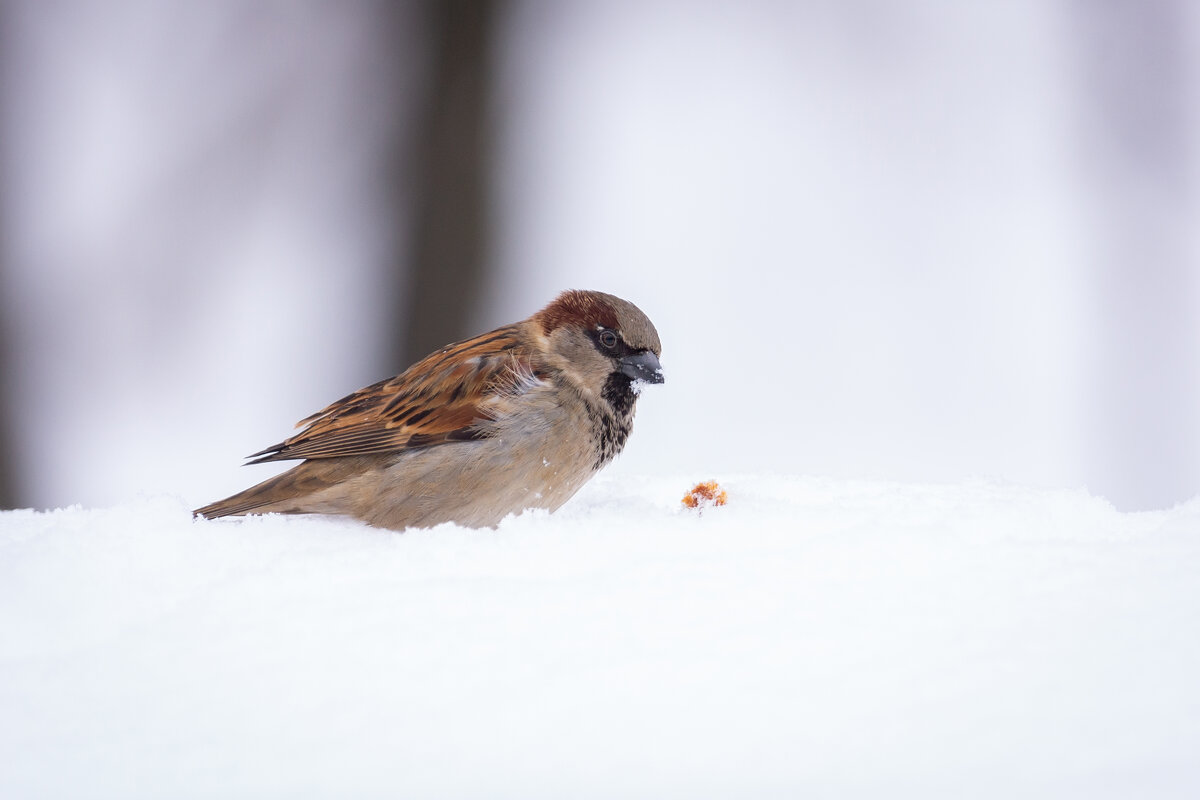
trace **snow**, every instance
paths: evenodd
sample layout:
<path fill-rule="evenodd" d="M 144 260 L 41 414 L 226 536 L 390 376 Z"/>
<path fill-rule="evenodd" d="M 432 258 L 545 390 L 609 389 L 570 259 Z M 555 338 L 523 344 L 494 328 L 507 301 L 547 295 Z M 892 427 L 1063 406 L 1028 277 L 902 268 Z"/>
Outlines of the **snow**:
<path fill-rule="evenodd" d="M 697 513 L 681 508 L 680 497 L 702 476 L 599 479 L 557 513 L 511 517 L 497 530 L 437 529 L 396 534 L 337 519 L 273 517 L 193 522 L 183 499 L 155 496 L 111 508 L 0 512 L 0 797 L 907 797 L 1192 797 L 1200 790 L 1200 641 L 1199 636 L 1200 498 L 1167 511 L 1126 514 L 1083 492 L 1048 491 L 988 483 L 921 485 L 773 476 L 715 476 L 729 492 L 729 505 Z"/>

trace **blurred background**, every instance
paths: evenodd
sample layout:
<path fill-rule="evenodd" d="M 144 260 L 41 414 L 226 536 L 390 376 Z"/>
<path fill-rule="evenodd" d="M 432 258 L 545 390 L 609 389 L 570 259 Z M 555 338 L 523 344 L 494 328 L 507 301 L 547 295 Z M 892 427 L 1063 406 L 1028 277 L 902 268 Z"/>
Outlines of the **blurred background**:
<path fill-rule="evenodd" d="M 1200 494 L 1200 217 L 1197 203 L 1200 7 L 1184 0 L 1127 0 L 699 2 L 111 2 L 0 0 L 0 498 L 5 506 L 106 505 L 165 491 L 198 506 L 269 476 L 272 467 L 239 468 L 240 457 L 288 436 L 292 423 L 354 389 L 395 373 L 437 345 L 530 315 L 564 288 L 598 288 L 635 301 L 659 326 L 667 383 L 646 392 L 619 474 L 677 473 L 691 480 L 763 472 L 934 482 L 982 478 L 1047 487 L 1085 487 L 1127 510 L 1163 508 Z"/>

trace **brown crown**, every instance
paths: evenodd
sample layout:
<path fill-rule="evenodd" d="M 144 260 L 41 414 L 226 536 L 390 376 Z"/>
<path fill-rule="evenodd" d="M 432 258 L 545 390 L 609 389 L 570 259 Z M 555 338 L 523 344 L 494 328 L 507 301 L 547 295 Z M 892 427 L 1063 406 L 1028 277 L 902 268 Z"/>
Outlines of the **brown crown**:
<path fill-rule="evenodd" d="M 566 325 L 575 325 L 588 328 L 598 325 L 613 329 L 619 328 L 616 312 L 601 293 L 578 290 L 568 290 L 559 295 L 555 300 L 534 315 L 533 319 L 541 324 L 544 333 L 547 334 Z"/>

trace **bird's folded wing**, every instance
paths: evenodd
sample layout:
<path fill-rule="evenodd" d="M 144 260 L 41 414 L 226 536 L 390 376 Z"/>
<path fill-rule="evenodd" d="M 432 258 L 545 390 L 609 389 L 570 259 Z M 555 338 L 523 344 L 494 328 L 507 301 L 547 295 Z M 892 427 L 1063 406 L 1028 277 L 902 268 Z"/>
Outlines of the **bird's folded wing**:
<path fill-rule="evenodd" d="M 520 390 L 533 374 L 528 352 L 521 346 L 516 326 L 508 326 L 452 345 L 435 352 L 396 377 L 354 392 L 301 422 L 304 430 L 280 443 L 250 456 L 253 463 L 298 459 L 329 458 L 389 453 L 450 442 L 478 439 L 486 435 L 478 424 L 493 418 L 495 399 Z"/>

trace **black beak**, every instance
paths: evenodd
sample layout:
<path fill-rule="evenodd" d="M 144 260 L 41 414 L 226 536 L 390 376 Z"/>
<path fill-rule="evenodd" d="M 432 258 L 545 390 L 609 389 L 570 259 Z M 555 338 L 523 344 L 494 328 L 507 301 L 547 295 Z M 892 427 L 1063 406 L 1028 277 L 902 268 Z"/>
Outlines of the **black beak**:
<path fill-rule="evenodd" d="M 631 353 L 619 359 L 620 372 L 625 375 L 635 380 L 639 380 L 653 384 L 664 384 L 664 378 L 658 357 L 649 350 L 635 353 Z"/>

